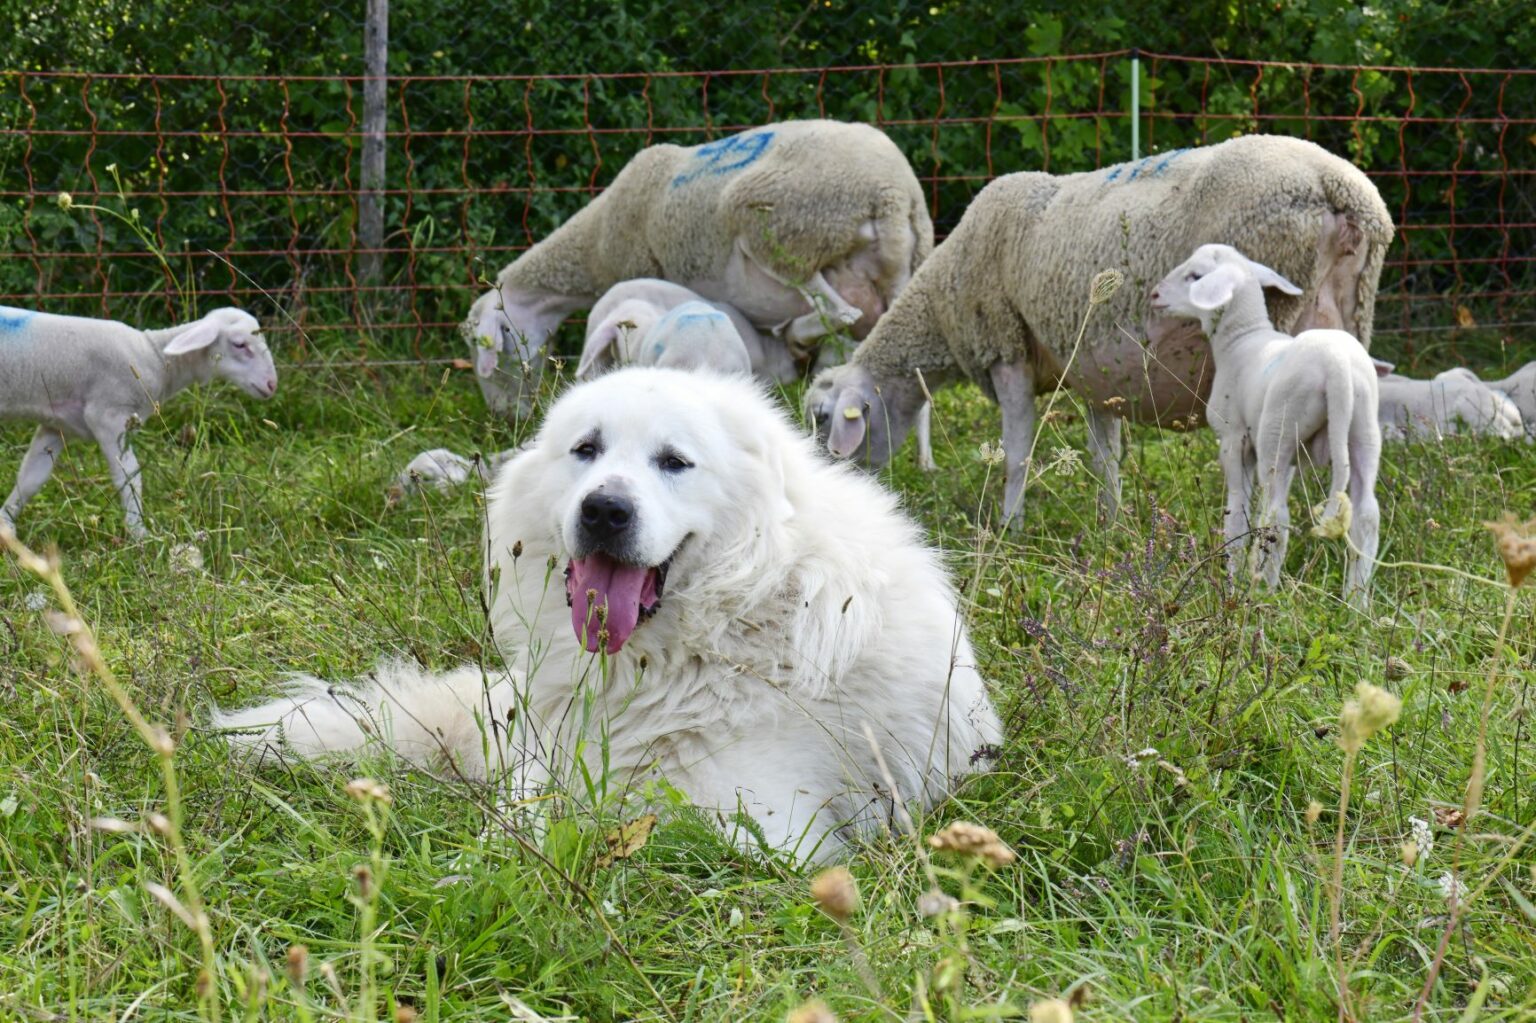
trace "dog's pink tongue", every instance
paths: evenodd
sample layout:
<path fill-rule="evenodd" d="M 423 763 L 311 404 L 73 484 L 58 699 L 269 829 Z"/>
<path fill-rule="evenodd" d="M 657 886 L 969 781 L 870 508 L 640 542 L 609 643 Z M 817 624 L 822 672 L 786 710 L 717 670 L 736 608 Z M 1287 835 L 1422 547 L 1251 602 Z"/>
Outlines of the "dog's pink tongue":
<path fill-rule="evenodd" d="M 642 593 L 649 569 L 620 563 L 600 552 L 581 559 L 573 559 L 570 584 L 572 623 L 576 636 L 589 652 L 599 652 L 601 633 L 606 630 L 606 653 L 613 654 L 619 651 L 634 631 L 639 620 Z M 606 606 L 606 617 L 599 611 Z"/>

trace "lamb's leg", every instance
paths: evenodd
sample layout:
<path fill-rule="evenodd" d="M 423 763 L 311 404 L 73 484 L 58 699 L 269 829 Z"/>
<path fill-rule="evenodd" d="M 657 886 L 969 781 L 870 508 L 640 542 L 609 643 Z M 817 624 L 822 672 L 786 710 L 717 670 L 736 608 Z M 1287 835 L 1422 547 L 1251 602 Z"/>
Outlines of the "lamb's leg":
<path fill-rule="evenodd" d="M 931 402 L 925 402 L 918 412 L 915 425 L 918 465 L 923 472 L 931 472 L 937 468 L 932 449 L 931 434 L 931 419 L 932 407 Z"/>
<path fill-rule="evenodd" d="M 989 375 L 1002 413 L 1003 449 L 1006 462 L 1006 482 L 1003 506 L 1003 523 L 1011 529 L 1018 529 L 1022 519 L 1022 507 L 1034 440 L 1035 412 L 1035 392 L 1033 371 L 1026 361 L 1010 362 L 999 361 L 990 368 Z"/>
<path fill-rule="evenodd" d="M 130 443 L 125 414 L 91 418 L 87 422 L 106 459 L 111 478 L 118 491 L 124 508 L 127 533 L 135 540 L 144 539 L 148 534 L 142 523 L 142 486 L 140 466 Z"/>
<path fill-rule="evenodd" d="M 1229 574 L 1235 581 L 1238 577 L 1244 560 L 1250 527 L 1248 515 L 1251 497 L 1252 471 L 1249 443 L 1243 434 L 1222 435 L 1219 445 L 1219 461 L 1223 472 L 1227 495 L 1224 522 L 1224 535 Z"/>
<path fill-rule="evenodd" d="M 1271 535 L 1260 540 L 1254 552 L 1254 574 L 1262 578 L 1271 589 L 1278 586 L 1288 545 L 1290 521 L 1289 504 L 1289 490 L 1295 471 L 1296 448 L 1294 444 L 1261 442 L 1256 451 L 1259 469 L 1261 514 L 1260 526 L 1268 529 Z"/>
<path fill-rule="evenodd" d="M 1374 570 L 1379 544 L 1380 509 L 1374 492 L 1380 451 L 1380 437 L 1371 423 L 1365 423 L 1357 430 L 1352 428 L 1350 450 L 1352 471 L 1349 490 L 1353 513 L 1349 537 L 1352 549 L 1345 579 L 1344 600 L 1362 609 L 1368 606 L 1370 593 L 1369 584 Z"/>
<path fill-rule="evenodd" d="M 1100 522 L 1111 522 L 1117 515 L 1121 496 L 1120 461 L 1122 450 L 1121 434 L 1122 422 L 1120 418 L 1107 412 L 1090 407 L 1087 414 L 1089 449 L 1094 470 L 1101 482 L 1098 503 Z"/>
<path fill-rule="evenodd" d="M 63 446 L 63 436 L 47 426 L 39 426 L 20 467 L 15 485 L 0 510 L 0 522 L 13 526 L 22 509 L 47 481 L 53 469 L 55 461 Z"/>

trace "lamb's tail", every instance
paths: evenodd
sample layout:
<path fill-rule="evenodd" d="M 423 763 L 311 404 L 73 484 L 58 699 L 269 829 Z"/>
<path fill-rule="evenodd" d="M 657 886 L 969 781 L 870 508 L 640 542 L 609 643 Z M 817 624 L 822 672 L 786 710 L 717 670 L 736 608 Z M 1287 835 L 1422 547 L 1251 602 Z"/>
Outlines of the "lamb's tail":
<path fill-rule="evenodd" d="M 1313 532 L 1317 535 L 1335 539 L 1347 535 L 1351 526 L 1352 509 L 1348 491 L 1351 473 L 1349 442 L 1355 406 L 1354 379 L 1346 364 L 1331 368 L 1327 375 L 1326 392 L 1327 427 L 1332 480 L 1328 500 L 1314 512 L 1318 520 Z"/>
<path fill-rule="evenodd" d="M 1370 348 L 1376 295 L 1386 254 L 1395 234 L 1393 218 L 1374 183 L 1358 168 L 1339 157 L 1337 164 L 1324 169 L 1320 180 L 1322 192 L 1329 209 L 1343 218 L 1345 231 L 1354 236 L 1343 239 L 1347 249 L 1362 244 L 1367 248 L 1360 273 L 1355 282 L 1355 322 L 1344 327 L 1357 337 L 1368 352 Z"/>
<path fill-rule="evenodd" d="M 306 758 L 358 750 L 376 741 L 423 767 L 440 767 L 447 763 L 467 778 L 485 778 L 495 755 L 490 718 L 505 721 L 515 687 L 471 664 L 446 672 L 429 672 L 408 661 L 394 660 L 381 663 L 367 678 L 348 686 L 332 685 L 311 676 L 297 676 L 281 698 L 256 706 L 216 713 L 211 722 L 235 747 L 251 750 L 280 744 Z"/>

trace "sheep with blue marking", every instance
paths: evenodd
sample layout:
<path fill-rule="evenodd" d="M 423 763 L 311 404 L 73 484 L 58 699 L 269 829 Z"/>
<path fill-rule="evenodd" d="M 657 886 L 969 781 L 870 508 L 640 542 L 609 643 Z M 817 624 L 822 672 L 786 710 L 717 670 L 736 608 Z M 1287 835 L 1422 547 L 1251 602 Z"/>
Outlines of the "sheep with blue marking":
<path fill-rule="evenodd" d="M 651 365 L 755 374 L 769 380 L 786 380 L 794 377 L 794 361 L 780 339 L 762 335 L 734 306 L 704 301 L 696 292 L 662 280 L 642 279 L 620 283 L 607 291 L 589 313 L 585 342 L 576 373 L 578 379 L 586 380 L 615 365 Z"/>
<path fill-rule="evenodd" d="M 1307 141 L 1277 136 L 1245 136 L 1207 147 L 1170 152 L 1096 171 L 1060 176 L 1028 172 L 1002 176 L 987 186 L 846 364 L 823 372 L 807 391 L 807 406 L 832 454 L 882 465 L 902 442 L 931 389 L 969 378 L 1001 406 L 1006 473 L 1003 518 L 1017 523 L 1035 436 L 1034 395 L 1064 382 L 1086 405 L 1092 461 L 1103 482 L 1101 510 L 1111 516 L 1119 503 L 1120 418 L 1184 426 L 1200 422 L 1214 372 L 1209 347 L 1196 325 L 1161 317 L 1148 307 L 1149 286 L 1202 243 L 1228 242 L 1300 285 L 1301 295 L 1273 295 L 1268 312 L 1283 332 L 1322 327 L 1345 329 L 1368 348 L 1380 268 L 1394 232 L 1391 218 L 1373 182 L 1352 164 Z M 1104 269 L 1119 269 L 1127 283 L 1092 313 L 1080 348 L 1073 345 L 1089 303 L 1089 282 Z"/>
<path fill-rule="evenodd" d="M 564 224 L 499 272 L 496 287 L 476 300 L 463 327 L 483 393 L 493 410 L 513 418 L 528 413 L 542 367 L 542 349 L 552 333 L 569 313 L 588 307 L 617 282 L 657 277 L 690 288 L 706 300 L 731 304 L 757 329 L 774 333 L 807 358 L 821 339 L 842 329 L 862 338 L 901 291 L 932 247 L 933 230 L 922 189 L 904 154 L 884 133 L 867 125 L 820 120 L 768 124 L 698 146 L 652 145 L 631 159 L 610 186 Z"/>
<path fill-rule="evenodd" d="M 220 308 L 181 326 L 146 331 L 120 322 L 50 314 L 0 307 L 0 417 L 39 423 L 11 493 L 0 507 L 0 526 L 13 528 L 17 515 L 47 481 L 69 435 L 92 438 L 100 447 L 124 507 L 128 534 L 136 539 L 144 538 L 140 469 L 128 433 L 158 411 L 161 403 L 189 385 L 223 378 L 255 398 L 270 399 L 278 389 L 275 365 L 256 318 L 237 308 Z"/>

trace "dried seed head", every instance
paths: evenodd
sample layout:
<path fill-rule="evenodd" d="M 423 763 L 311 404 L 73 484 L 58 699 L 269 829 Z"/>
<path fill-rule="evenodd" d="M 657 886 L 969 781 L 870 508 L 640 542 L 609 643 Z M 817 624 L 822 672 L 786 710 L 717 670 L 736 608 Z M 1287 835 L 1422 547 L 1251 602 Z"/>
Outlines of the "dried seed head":
<path fill-rule="evenodd" d="M 62 211 L 68 212 L 73 208 L 74 204 L 73 199 L 71 194 L 67 192 L 59 192 L 56 198 L 57 204 Z"/>
<path fill-rule="evenodd" d="M 207 969 L 201 969 L 198 974 L 195 983 L 195 988 L 197 996 L 200 1000 L 206 999 L 211 995 L 213 988 L 213 980 L 212 976 Z"/>
<path fill-rule="evenodd" d="M 845 867 L 834 867 L 823 871 L 814 878 L 810 887 L 811 894 L 820 909 L 838 923 L 845 923 L 858 908 L 858 892 L 856 883 L 851 873 Z"/>
<path fill-rule="evenodd" d="M 1505 565 L 1510 588 L 1518 588 L 1536 568 L 1536 517 L 1520 523 L 1512 513 L 1506 512 L 1499 521 L 1483 523 L 1494 534 L 1498 551 Z"/>
<path fill-rule="evenodd" d="M 1417 862 L 1419 858 L 1419 847 L 1414 841 L 1407 841 L 1400 844 L 1400 857 L 1405 866 L 1412 868 Z"/>
<path fill-rule="evenodd" d="M 1387 680 L 1396 681 L 1403 679 L 1410 673 L 1410 667 L 1404 659 L 1396 656 L 1388 656 L 1384 663 L 1384 675 Z"/>
<path fill-rule="evenodd" d="M 1357 752 L 1377 732 L 1393 724 L 1399 717 L 1401 710 L 1401 699 L 1383 688 L 1362 681 L 1357 684 L 1354 699 L 1346 701 L 1341 716 L 1338 743 L 1348 752 Z"/>
<path fill-rule="evenodd" d="M 999 839 L 995 832 L 983 826 L 957 820 L 929 838 L 929 846 L 936 850 L 953 853 L 985 862 L 994 870 L 1016 861 L 1016 853 Z"/>
<path fill-rule="evenodd" d="M 1336 510 L 1331 514 L 1326 514 L 1327 503 L 1320 503 L 1311 510 L 1316 523 L 1311 530 L 1313 536 L 1336 540 L 1346 537 L 1352 525 L 1352 503 L 1347 493 L 1342 490 L 1332 496 L 1336 504 Z"/>
<path fill-rule="evenodd" d="M 810 1000 L 790 1011 L 786 1019 L 786 1023 L 838 1023 L 838 1019 L 826 1004 L 819 1000 Z"/>
<path fill-rule="evenodd" d="M 1090 288 L 1090 305 L 1100 305 L 1106 302 L 1113 296 L 1123 283 L 1125 278 L 1123 273 L 1117 269 L 1106 269 L 1097 274 L 1092 280 Z"/>
<path fill-rule="evenodd" d="M 921 917 L 928 919 L 949 914 L 959 908 L 959 902 L 953 897 L 935 888 L 923 894 L 918 900 L 917 908 Z"/>
<path fill-rule="evenodd" d="M 354 877 L 357 883 L 360 896 L 364 899 L 370 899 L 374 892 L 374 879 L 372 869 L 367 865 L 359 865 L 353 870 Z"/>
<path fill-rule="evenodd" d="M 1307 807 L 1304 816 L 1305 821 L 1309 825 L 1315 824 L 1319 819 L 1323 811 L 1323 807 L 1321 803 L 1316 800 L 1311 800 Z"/>
<path fill-rule="evenodd" d="M 172 830 L 172 826 L 170 821 L 165 815 L 158 812 L 152 812 L 145 817 L 146 824 L 157 834 L 162 837 L 170 836 Z"/>
<path fill-rule="evenodd" d="M 1029 1016 L 1030 1023 L 1072 1023 L 1073 1017 L 1072 1009 L 1068 1003 L 1060 999 L 1049 999 L 1031 1004 Z"/>
<path fill-rule="evenodd" d="M 414 1023 L 418 1018 L 418 1012 L 413 1006 L 401 1004 L 397 1006 L 394 1016 L 395 1023 Z"/>
<path fill-rule="evenodd" d="M 290 983 L 295 987 L 301 987 L 306 983 L 309 959 L 309 950 L 303 944 L 296 944 L 289 947 L 286 954 L 286 973 Z"/>

